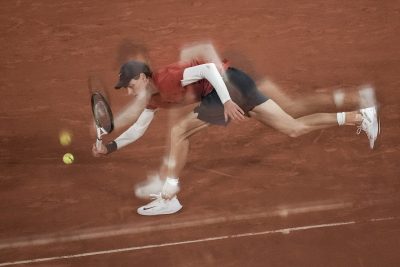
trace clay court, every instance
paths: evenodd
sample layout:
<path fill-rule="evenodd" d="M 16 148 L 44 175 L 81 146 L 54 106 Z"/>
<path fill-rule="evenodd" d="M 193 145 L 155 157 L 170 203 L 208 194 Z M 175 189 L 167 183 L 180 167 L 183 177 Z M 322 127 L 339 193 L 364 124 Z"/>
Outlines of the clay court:
<path fill-rule="evenodd" d="M 400 144 L 399 140 L 400 6 L 397 1 L 349 1 L 331 0 L 319 2 L 309 0 L 299 1 L 274 0 L 226 1 L 143 0 L 93 1 L 14 0 L 0 2 L 0 90 L 1 94 L 0 127 L 0 266 L 400 266 Z M 88 73 L 97 72 L 108 86 L 113 110 L 118 111 L 129 100 L 123 92 L 111 89 L 116 81 L 120 63 L 128 56 L 147 54 L 154 68 L 177 61 L 182 45 L 205 40 L 212 40 L 224 58 L 228 58 L 233 65 L 245 70 L 257 80 L 267 76 L 280 86 L 287 95 L 299 99 L 305 95 L 326 93 L 337 87 L 349 88 L 367 83 L 374 84 L 380 105 L 381 133 L 375 150 L 370 149 L 365 134 L 358 136 L 355 127 L 339 127 L 319 131 L 293 139 L 250 119 L 240 124 L 231 124 L 227 127 L 212 127 L 193 137 L 188 163 L 182 175 L 181 211 L 174 215 L 142 218 L 135 210 L 147 202 L 134 198 L 132 187 L 158 166 L 165 150 L 168 112 L 161 110 L 144 137 L 135 143 L 105 158 L 94 158 L 90 151 L 95 138 L 90 129 L 92 121 L 87 83 Z M 72 144 L 66 147 L 59 144 L 59 132 L 65 129 L 73 132 Z M 75 154 L 75 162 L 69 166 L 62 162 L 62 156 L 68 152 Z M 122 132 L 109 135 L 110 140 Z"/>

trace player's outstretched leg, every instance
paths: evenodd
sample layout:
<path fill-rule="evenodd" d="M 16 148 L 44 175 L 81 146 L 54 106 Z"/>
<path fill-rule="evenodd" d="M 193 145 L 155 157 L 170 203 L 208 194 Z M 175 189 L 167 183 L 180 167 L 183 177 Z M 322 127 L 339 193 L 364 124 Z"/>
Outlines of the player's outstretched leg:
<path fill-rule="evenodd" d="M 265 78 L 258 83 L 258 89 L 270 98 L 272 99 L 283 109 L 290 115 L 295 118 L 319 112 L 327 112 L 348 111 L 372 107 L 377 105 L 374 88 L 370 85 L 364 85 L 356 88 L 340 89 L 336 89 L 331 92 L 320 92 L 301 96 L 300 98 L 294 99 L 288 95 L 276 84 L 270 80 Z"/>
<path fill-rule="evenodd" d="M 274 128 L 292 137 L 297 137 L 310 132 L 320 129 L 328 128 L 333 126 L 350 125 L 358 127 L 357 132 L 359 134 L 361 130 L 365 131 L 368 137 L 371 149 L 372 148 L 379 132 L 379 126 L 376 107 L 365 108 L 358 111 L 334 113 L 317 113 L 295 119 L 285 112 L 280 106 L 271 99 L 254 108 L 250 113 L 251 117 L 255 118 L 261 122 Z"/>
<path fill-rule="evenodd" d="M 189 149 L 189 137 L 206 128 L 209 124 L 197 118 L 197 113 L 192 112 L 172 127 L 170 133 L 170 149 L 169 154 L 161 169 L 164 169 L 166 176 L 162 189 L 152 196 L 155 200 L 146 205 L 139 208 L 137 212 L 142 215 L 156 215 L 171 214 L 179 211 L 182 207 L 176 195 L 179 191 L 180 188 L 179 183 L 179 174 L 186 164 L 187 156 Z"/>

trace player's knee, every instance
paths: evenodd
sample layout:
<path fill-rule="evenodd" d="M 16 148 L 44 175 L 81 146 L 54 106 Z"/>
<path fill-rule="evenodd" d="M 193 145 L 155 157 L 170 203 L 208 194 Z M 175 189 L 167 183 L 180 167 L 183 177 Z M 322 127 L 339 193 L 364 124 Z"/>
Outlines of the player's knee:
<path fill-rule="evenodd" d="M 288 130 L 286 134 L 291 137 L 294 138 L 296 138 L 304 134 L 305 130 L 305 125 L 301 124 L 295 126 L 288 129 Z"/>
<path fill-rule="evenodd" d="M 295 130 L 290 130 L 290 132 L 288 134 L 289 137 L 296 138 L 300 136 L 300 135 L 299 131 L 298 131 L 294 129 Z"/>

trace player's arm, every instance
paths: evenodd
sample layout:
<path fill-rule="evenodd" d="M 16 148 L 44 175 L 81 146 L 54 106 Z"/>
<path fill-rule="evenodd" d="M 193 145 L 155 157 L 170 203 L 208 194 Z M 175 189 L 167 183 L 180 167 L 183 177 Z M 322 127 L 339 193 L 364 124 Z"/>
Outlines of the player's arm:
<path fill-rule="evenodd" d="M 155 110 L 149 109 L 144 109 L 138 119 L 134 124 L 118 137 L 113 141 L 106 145 L 107 153 L 110 153 L 122 148 L 131 143 L 139 139 L 145 133 L 153 119 L 155 114 Z"/>
<path fill-rule="evenodd" d="M 121 130 L 132 124 L 137 121 L 139 117 L 145 109 L 149 102 L 151 96 L 146 90 L 143 94 L 135 96 L 135 97 L 132 102 L 128 104 L 125 108 L 114 117 L 114 126 L 115 130 Z"/>
<path fill-rule="evenodd" d="M 145 110 L 148 103 L 151 95 L 146 92 L 144 94 L 136 96 L 132 103 L 131 103 L 121 112 L 115 117 L 114 121 L 114 125 L 115 129 L 119 129 L 124 128 L 128 125 L 132 125 L 126 132 L 134 126 L 131 124 L 135 124 L 139 119 Z M 112 152 L 116 150 L 114 142 L 111 142 L 106 145 L 102 145 L 99 149 L 94 146 L 92 148 L 92 154 L 96 157 L 105 155 Z M 116 148 L 118 149 L 118 145 Z"/>
<path fill-rule="evenodd" d="M 244 112 L 236 103 L 232 101 L 230 96 L 226 85 L 221 75 L 218 71 L 216 65 L 213 63 L 208 63 L 190 67 L 185 69 L 183 75 L 183 79 L 181 82 L 183 86 L 193 83 L 199 80 L 206 79 L 209 81 L 216 91 L 224 107 L 225 121 L 229 118 L 236 120 L 244 120 Z"/>
<path fill-rule="evenodd" d="M 235 102 L 231 100 L 229 93 L 220 73 L 224 74 L 223 64 L 216 50 L 211 42 L 202 43 L 185 47 L 181 50 L 180 56 L 180 60 L 186 62 L 197 60 L 208 62 L 207 64 L 200 65 L 188 68 L 184 71 L 184 75 L 182 83 L 183 86 L 187 85 L 201 79 L 207 79 L 212 85 L 216 91 L 221 101 L 224 105 L 224 110 L 225 120 L 229 118 L 239 120 L 244 120 L 243 111 Z"/>
<path fill-rule="evenodd" d="M 103 147 L 101 151 L 97 151 L 98 156 L 101 155 L 109 154 L 117 150 L 122 148 L 135 141 L 142 137 L 148 128 L 154 117 L 156 110 L 149 109 L 145 108 L 142 112 L 136 122 L 124 132 L 114 140 L 110 142 Z M 95 155 L 95 150 L 94 153 Z"/>

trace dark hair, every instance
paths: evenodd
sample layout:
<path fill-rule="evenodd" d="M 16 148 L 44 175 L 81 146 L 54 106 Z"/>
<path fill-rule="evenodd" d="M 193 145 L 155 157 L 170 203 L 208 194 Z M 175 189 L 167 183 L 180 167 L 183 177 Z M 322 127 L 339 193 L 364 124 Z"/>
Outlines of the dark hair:
<path fill-rule="evenodd" d="M 152 73 L 148 65 L 143 62 L 139 61 L 136 61 L 132 60 L 122 65 L 120 70 L 118 83 L 115 85 L 115 89 L 119 89 L 123 87 L 127 87 L 128 86 L 131 79 L 137 79 L 141 73 L 145 74 L 147 78 L 151 78 L 152 77 Z"/>
<path fill-rule="evenodd" d="M 152 74 L 153 74 L 148 65 L 144 63 L 143 66 L 143 70 L 145 71 L 141 72 L 145 74 L 147 78 L 152 78 Z"/>

